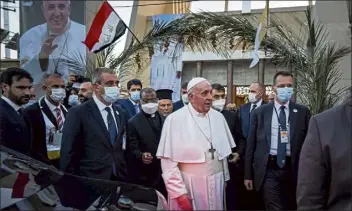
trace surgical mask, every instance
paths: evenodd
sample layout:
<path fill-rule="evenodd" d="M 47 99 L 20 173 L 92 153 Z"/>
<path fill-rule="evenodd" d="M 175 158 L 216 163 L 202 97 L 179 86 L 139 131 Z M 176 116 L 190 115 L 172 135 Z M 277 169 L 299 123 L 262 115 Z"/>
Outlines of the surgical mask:
<path fill-rule="evenodd" d="M 289 101 L 293 94 L 293 88 L 291 87 L 282 87 L 284 88 L 279 88 L 275 89 L 277 90 L 277 97 L 281 102 L 285 103 Z"/>
<path fill-rule="evenodd" d="M 221 100 L 217 100 L 213 101 L 212 105 L 214 109 L 220 111 L 220 113 L 223 109 L 225 105 L 226 100 L 224 99 L 219 99 Z"/>
<path fill-rule="evenodd" d="M 158 109 L 158 104 L 156 103 L 149 103 L 141 105 L 142 109 L 145 113 L 150 114 L 150 115 L 155 114 Z"/>
<path fill-rule="evenodd" d="M 140 91 L 135 91 L 131 92 L 131 99 L 136 102 L 140 100 Z"/>
<path fill-rule="evenodd" d="M 250 103 L 254 103 L 259 99 L 256 98 L 256 94 L 254 93 L 249 93 L 248 96 L 248 100 Z"/>
<path fill-rule="evenodd" d="M 29 100 L 29 102 L 23 106 L 25 108 L 32 105 L 38 101 L 35 100 Z"/>
<path fill-rule="evenodd" d="M 52 91 L 50 92 L 52 92 L 50 96 L 52 100 L 58 103 L 63 101 L 64 100 L 66 96 L 66 92 L 65 89 L 61 88 L 54 88 L 50 90 Z"/>
<path fill-rule="evenodd" d="M 78 96 L 79 95 L 70 95 L 68 100 L 68 104 L 71 106 L 75 106 L 80 104 L 80 102 Z"/>
<path fill-rule="evenodd" d="M 188 99 L 188 94 L 183 94 L 181 97 L 184 104 L 188 104 L 189 100 Z"/>
<path fill-rule="evenodd" d="M 105 101 L 109 103 L 114 103 L 119 98 L 120 94 L 120 88 L 116 87 L 104 87 L 104 92 L 105 92 L 102 96 Z"/>

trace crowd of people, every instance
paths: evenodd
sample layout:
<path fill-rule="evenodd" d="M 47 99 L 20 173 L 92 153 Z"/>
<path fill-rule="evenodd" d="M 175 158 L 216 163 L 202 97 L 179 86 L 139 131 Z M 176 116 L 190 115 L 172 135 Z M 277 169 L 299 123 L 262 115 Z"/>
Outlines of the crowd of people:
<path fill-rule="evenodd" d="M 249 87 L 248 102 L 235 109 L 232 103 L 227 102 L 225 87 L 218 83 L 212 84 L 205 78 L 197 77 L 181 85 L 181 100 L 173 103 L 171 90 L 156 90 L 144 86 L 139 79 L 130 80 L 127 84 L 128 98 L 120 98 L 119 77 L 113 70 L 106 68 L 96 68 L 92 80 L 76 75 L 71 75 L 66 83 L 61 75 L 54 73 L 44 74 L 41 83 L 44 96 L 36 96 L 37 91 L 32 88 L 33 78 L 26 70 L 13 67 L 2 72 L 0 79 L 2 94 L 0 101 L 0 137 L 2 145 L 55 167 L 66 173 L 96 179 L 128 182 L 156 189 L 167 199 L 170 210 L 336 210 L 352 210 L 351 138 L 352 114 L 352 101 L 350 97 L 343 103 L 323 113 L 312 117 L 308 108 L 292 100 L 294 79 L 290 72 L 278 71 L 273 78 L 273 93 L 268 96 L 269 101 L 265 102 L 265 86 L 260 83 L 254 83 Z M 42 208 L 54 208 L 59 206 L 60 200 L 54 189 L 47 191 L 50 187 L 37 193 Z M 77 201 L 82 200 L 92 203 L 102 194 L 98 190 L 87 185 L 83 195 L 72 195 Z M 128 203 L 128 195 L 120 197 Z M 71 207 L 64 203 L 63 207 Z"/>

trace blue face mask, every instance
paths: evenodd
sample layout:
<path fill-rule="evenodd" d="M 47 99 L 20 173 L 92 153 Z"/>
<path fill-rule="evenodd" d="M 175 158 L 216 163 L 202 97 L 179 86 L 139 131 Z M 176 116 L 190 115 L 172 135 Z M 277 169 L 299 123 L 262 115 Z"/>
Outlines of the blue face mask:
<path fill-rule="evenodd" d="M 135 91 L 131 92 L 131 99 L 136 102 L 140 100 L 140 91 Z"/>
<path fill-rule="evenodd" d="M 25 108 L 31 105 L 32 105 L 38 101 L 34 100 L 29 100 L 29 102 L 23 106 Z"/>
<path fill-rule="evenodd" d="M 282 88 L 277 88 L 277 97 L 281 102 L 285 103 L 289 101 L 293 94 L 293 88 L 291 87 L 284 87 Z"/>

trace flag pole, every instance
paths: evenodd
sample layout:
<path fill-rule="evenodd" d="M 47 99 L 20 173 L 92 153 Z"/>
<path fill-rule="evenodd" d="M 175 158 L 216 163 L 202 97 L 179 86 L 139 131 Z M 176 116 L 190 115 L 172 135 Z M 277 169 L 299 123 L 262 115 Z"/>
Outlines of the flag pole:
<path fill-rule="evenodd" d="M 270 27 L 270 11 L 269 4 L 269 0 L 266 0 L 266 8 L 265 6 L 267 15 L 266 25 L 267 29 L 266 30 L 265 39 L 266 41 L 269 36 L 270 38 L 270 33 L 269 35 L 270 29 L 269 31 Z M 265 46 L 265 59 L 267 55 L 267 43 Z"/>

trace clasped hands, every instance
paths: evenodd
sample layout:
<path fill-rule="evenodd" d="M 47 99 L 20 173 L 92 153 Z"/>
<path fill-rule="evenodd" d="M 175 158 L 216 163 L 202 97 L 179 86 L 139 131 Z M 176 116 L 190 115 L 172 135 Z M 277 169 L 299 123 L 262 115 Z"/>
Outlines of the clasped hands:
<path fill-rule="evenodd" d="M 153 157 L 151 154 L 152 153 L 146 152 L 145 151 L 142 155 L 142 160 L 144 164 L 148 164 L 152 163 Z"/>
<path fill-rule="evenodd" d="M 240 159 L 240 155 L 237 153 L 232 153 L 232 155 L 231 153 L 232 157 L 229 161 L 229 162 L 234 164 L 237 163 Z"/>

